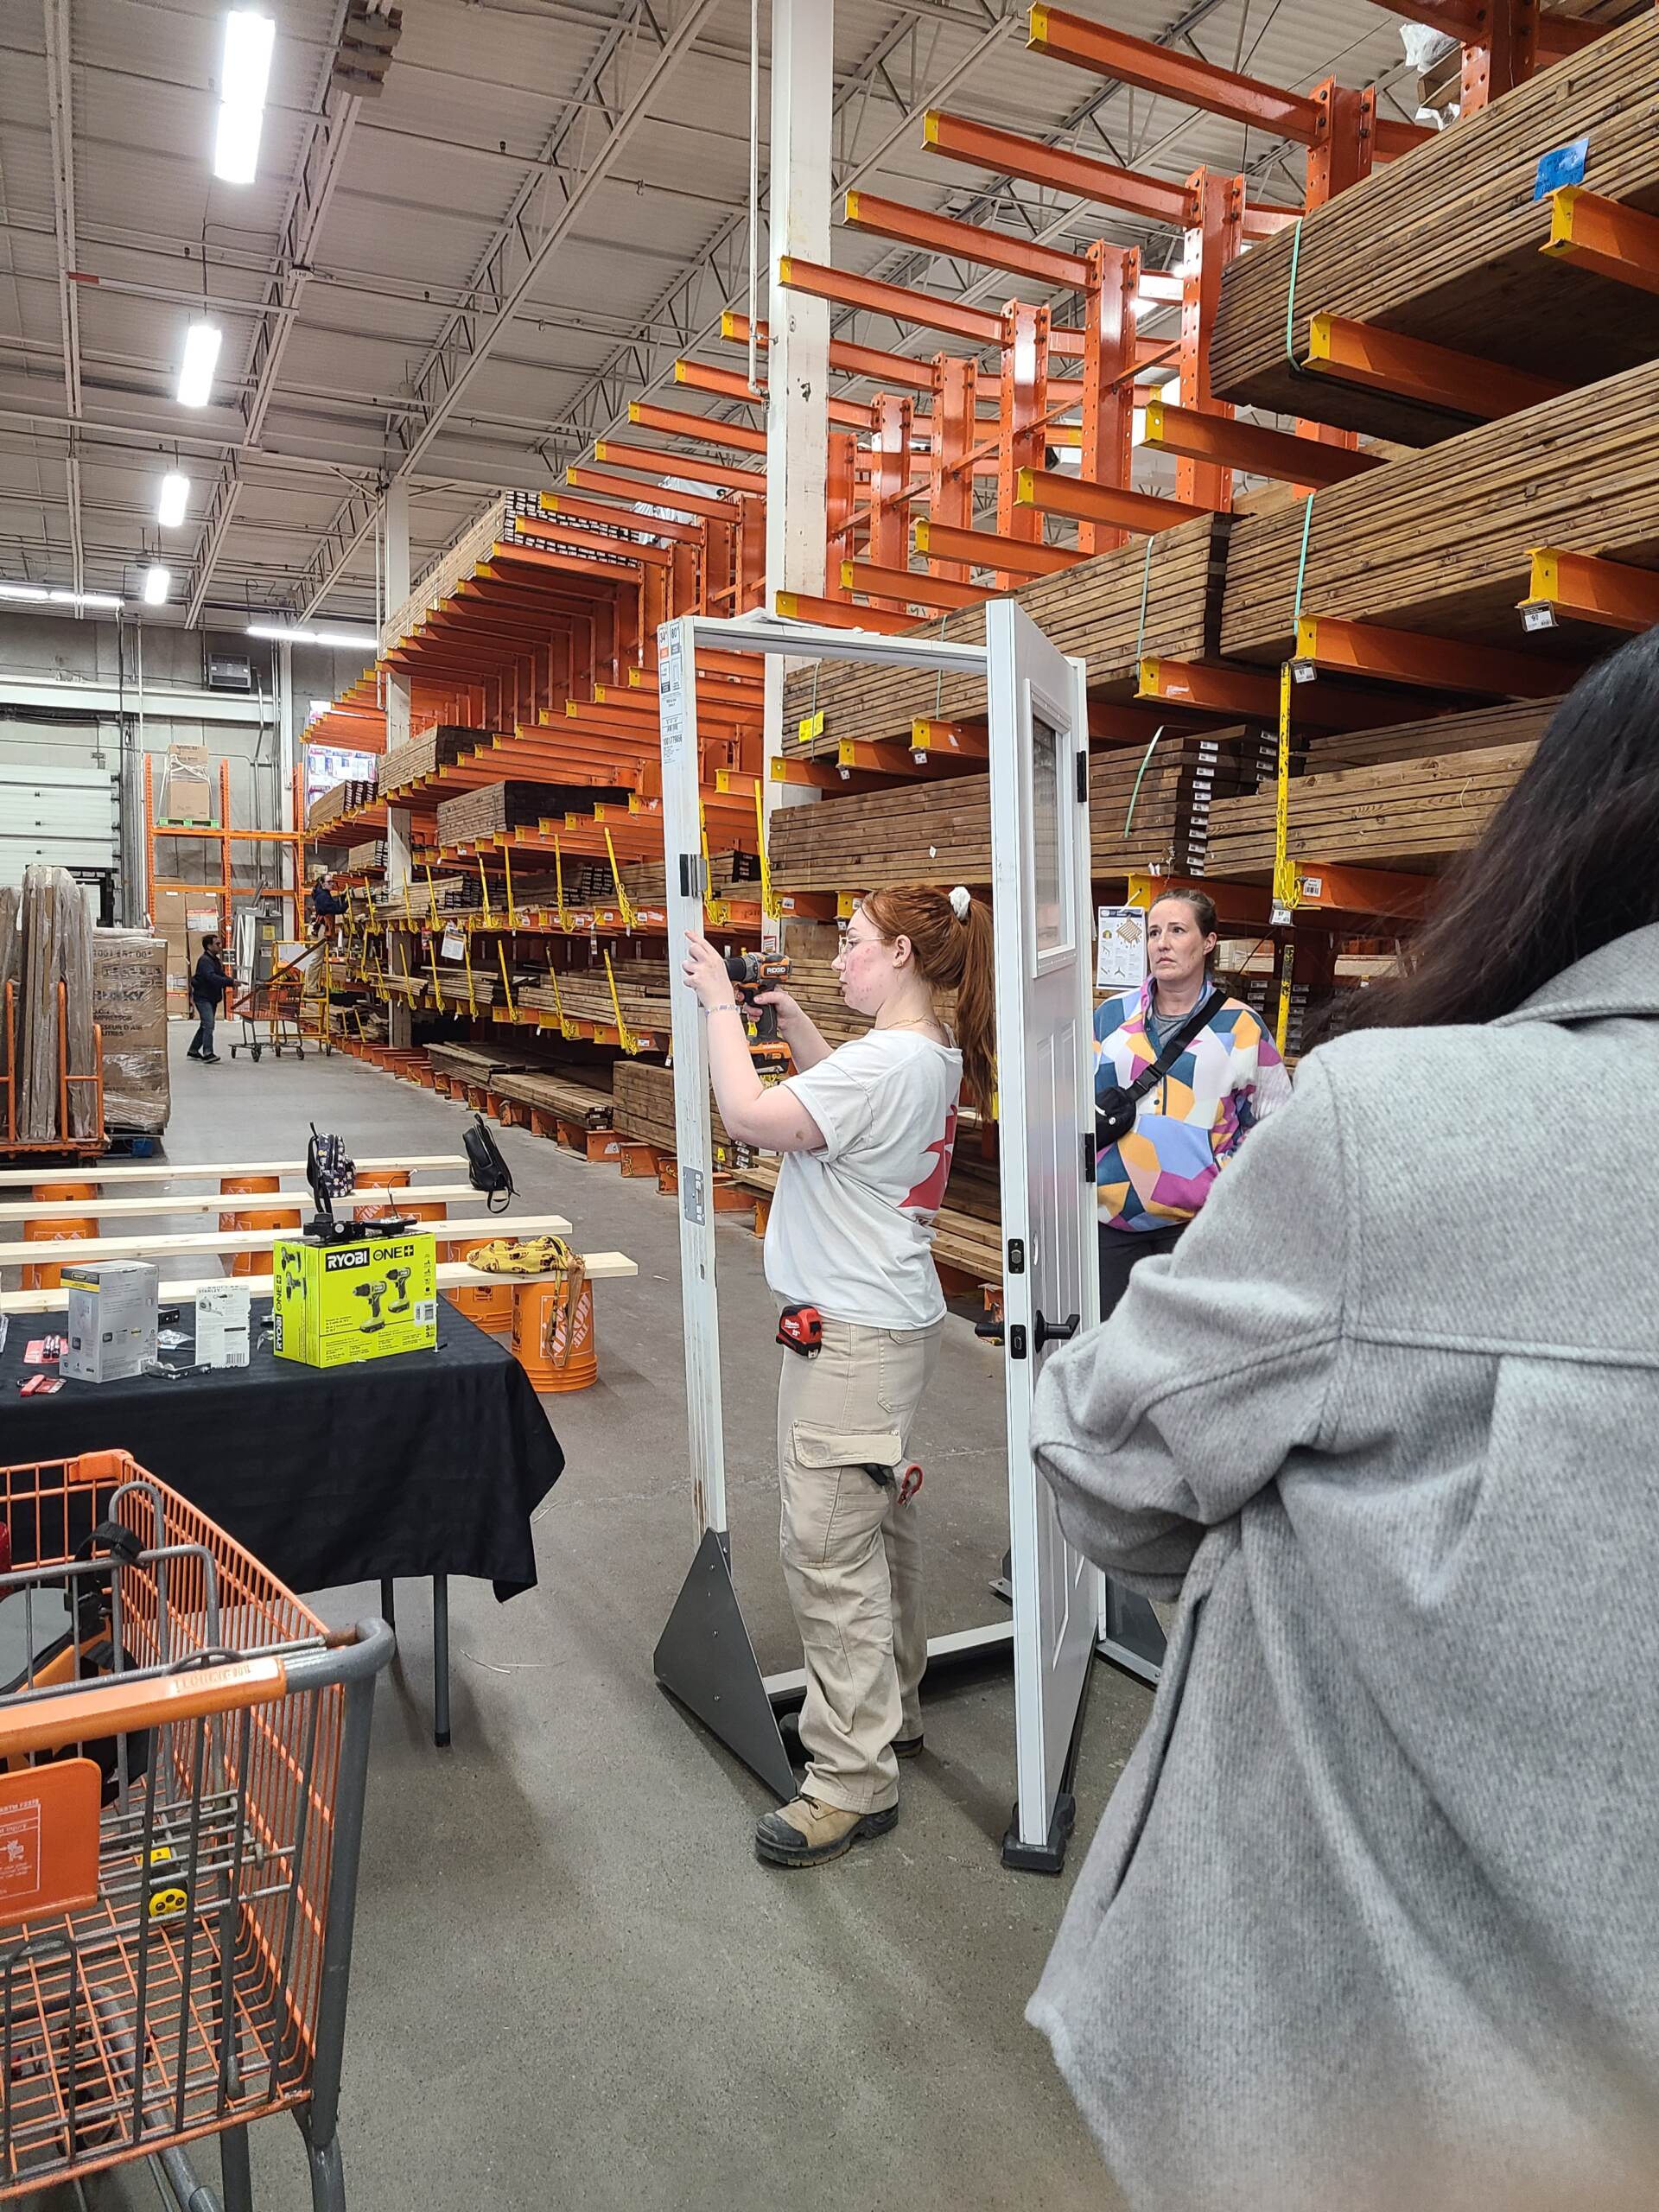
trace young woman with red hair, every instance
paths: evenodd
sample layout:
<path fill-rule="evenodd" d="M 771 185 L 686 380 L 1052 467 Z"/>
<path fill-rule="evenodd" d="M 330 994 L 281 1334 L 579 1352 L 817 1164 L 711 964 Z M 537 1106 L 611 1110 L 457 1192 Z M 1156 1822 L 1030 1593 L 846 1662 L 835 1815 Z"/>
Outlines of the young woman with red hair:
<path fill-rule="evenodd" d="M 868 1033 L 833 1050 L 787 991 L 767 992 L 797 1072 L 772 1089 L 760 1084 L 721 955 L 702 937 L 690 937 L 683 974 L 706 1011 L 711 1078 L 721 1115 L 732 1137 L 783 1156 L 764 1249 L 768 1283 L 782 1306 L 812 1306 L 822 1318 L 823 1349 L 810 1358 L 784 1351 L 778 1418 L 782 1559 L 805 1656 L 806 1690 L 799 1731 L 810 1762 L 799 1796 L 757 1825 L 756 1850 L 763 1861 L 792 1867 L 821 1864 L 897 1823 L 898 1758 L 921 1750 L 918 1691 L 926 1654 L 917 1509 L 900 1494 L 909 1433 L 938 1351 L 945 1308 L 930 1248 L 951 1162 L 961 1087 L 988 1109 L 995 1084 L 992 933 L 988 909 L 967 892 L 912 884 L 870 893 L 849 921 L 835 966 L 847 1005 L 874 1020 Z M 956 992 L 955 1039 L 938 1016 L 935 991 Z"/>

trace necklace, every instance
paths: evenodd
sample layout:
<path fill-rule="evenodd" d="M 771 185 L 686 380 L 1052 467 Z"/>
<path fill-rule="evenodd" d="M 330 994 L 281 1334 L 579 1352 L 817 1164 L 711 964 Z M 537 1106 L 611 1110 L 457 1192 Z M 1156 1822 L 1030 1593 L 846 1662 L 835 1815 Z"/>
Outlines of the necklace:
<path fill-rule="evenodd" d="M 904 1028 L 935 1028 L 943 1032 L 944 1027 L 934 1016 L 912 1018 L 904 1020 L 876 1025 L 877 1032 L 889 1032 Z"/>

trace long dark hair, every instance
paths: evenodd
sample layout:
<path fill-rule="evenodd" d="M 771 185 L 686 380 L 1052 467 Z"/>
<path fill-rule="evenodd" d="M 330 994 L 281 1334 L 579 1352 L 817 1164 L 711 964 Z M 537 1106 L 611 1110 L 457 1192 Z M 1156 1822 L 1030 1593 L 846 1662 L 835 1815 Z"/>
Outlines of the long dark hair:
<path fill-rule="evenodd" d="M 995 1087 L 995 1043 L 993 928 L 989 906 L 960 889 L 952 893 L 926 884 L 906 884 L 869 893 L 861 906 L 885 941 L 904 935 L 909 938 L 918 974 L 930 984 L 956 991 L 956 1028 L 965 1083 L 983 1112 L 988 1114 Z"/>
<path fill-rule="evenodd" d="M 1659 920 L 1659 627 L 1631 641 L 1592 667 L 1563 700 L 1522 776 L 1421 931 L 1400 974 L 1359 993 L 1340 1029 L 1480 1023 L 1510 1014 L 1564 969 L 1629 931 Z"/>

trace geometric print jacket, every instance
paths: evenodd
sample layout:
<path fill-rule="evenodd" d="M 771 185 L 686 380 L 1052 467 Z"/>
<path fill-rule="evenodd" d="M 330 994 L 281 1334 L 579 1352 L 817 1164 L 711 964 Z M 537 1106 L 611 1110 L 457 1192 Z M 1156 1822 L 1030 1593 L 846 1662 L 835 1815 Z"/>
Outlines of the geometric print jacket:
<path fill-rule="evenodd" d="M 1230 997 L 1139 1103 L 1135 1128 L 1116 1144 L 1101 1151 L 1096 1166 L 1099 1222 L 1126 1231 L 1153 1231 L 1192 1219 L 1204 1204 L 1221 1168 L 1236 1151 L 1248 1129 L 1290 1099 L 1291 1079 L 1271 1036 L 1249 1007 Z M 1095 1014 L 1096 1091 L 1129 1084 L 1158 1058 L 1146 1023 L 1153 987 L 1150 977 L 1140 988 L 1104 1001 Z"/>

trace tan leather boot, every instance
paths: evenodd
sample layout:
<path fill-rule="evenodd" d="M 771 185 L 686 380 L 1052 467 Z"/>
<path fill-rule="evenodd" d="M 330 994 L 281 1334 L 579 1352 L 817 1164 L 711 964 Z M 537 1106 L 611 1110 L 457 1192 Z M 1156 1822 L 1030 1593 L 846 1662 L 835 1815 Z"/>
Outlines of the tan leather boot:
<path fill-rule="evenodd" d="M 763 1862 L 789 1867 L 817 1866 L 844 1854 L 856 1841 L 888 1832 L 895 1827 L 899 1812 L 896 1805 L 863 1815 L 824 1804 L 804 1794 L 784 1807 L 763 1817 L 755 1830 L 756 1854 Z"/>

